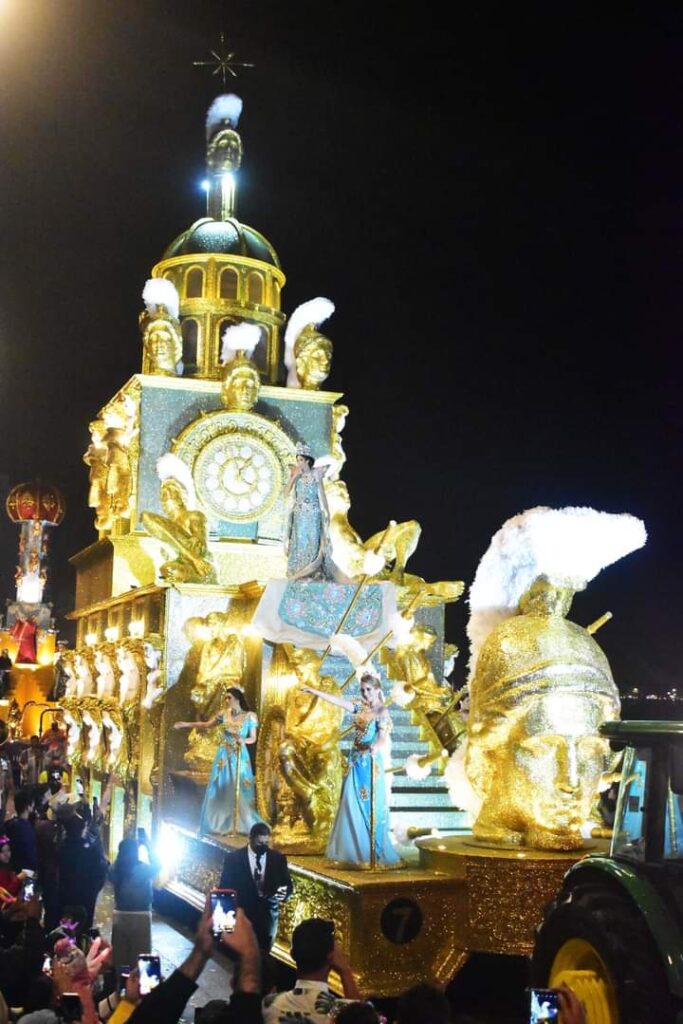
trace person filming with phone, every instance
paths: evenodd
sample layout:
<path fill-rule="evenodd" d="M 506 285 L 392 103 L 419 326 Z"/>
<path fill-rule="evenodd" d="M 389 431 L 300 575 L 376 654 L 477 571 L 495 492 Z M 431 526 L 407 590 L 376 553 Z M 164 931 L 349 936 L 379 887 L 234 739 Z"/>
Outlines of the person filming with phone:
<path fill-rule="evenodd" d="M 144 829 L 138 829 L 137 838 L 124 838 L 119 844 L 117 857 L 109 872 L 114 888 L 115 907 L 112 926 L 113 963 L 115 967 L 134 963 L 139 954 L 151 949 L 151 915 L 153 895 L 153 883 L 160 870 L 160 864 L 152 849 Z"/>
<path fill-rule="evenodd" d="M 239 965 L 235 980 L 235 987 L 223 1018 L 224 1024 L 262 1024 L 260 973 L 260 952 L 253 929 L 243 910 L 237 908 L 233 915 L 216 919 L 214 913 L 216 902 L 208 896 L 203 914 L 198 925 L 192 950 L 184 963 L 167 978 L 143 995 L 139 966 L 130 972 L 124 996 L 107 1024 L 176 1024 L 197 986 L 197 981 L 213 951 L 222 946 Z M 145 964 L 157 958 L 140 957 Z M 218 930 L 220 923 L 233 930 Z"/>
<path fill-rule="evenodd" d="M 530 1001 L 530 1007 L 529 1024 L 586 1024 L 585 1012 L 582 1004 L 576 995 L 565 983 L 556 988 L 550 989 L 529 989 Z"/>

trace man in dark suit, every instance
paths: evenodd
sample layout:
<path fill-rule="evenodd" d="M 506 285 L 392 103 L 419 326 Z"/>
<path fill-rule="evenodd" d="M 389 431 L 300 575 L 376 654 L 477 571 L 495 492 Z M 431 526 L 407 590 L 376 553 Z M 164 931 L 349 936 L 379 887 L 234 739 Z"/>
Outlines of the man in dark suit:
<path fill-rule="evenodd" d="M 270 847 L 271 829 L 264 823 L 258 823 L 251 828 L 248 845 L 225 855 L 219 887 L 237 890 L 239 904 L 252 924 L 260 948 L 265 957 L 269 953 L 276 935 L 281 904 L 291 897 L 293 885 L 285 856 Z"/>

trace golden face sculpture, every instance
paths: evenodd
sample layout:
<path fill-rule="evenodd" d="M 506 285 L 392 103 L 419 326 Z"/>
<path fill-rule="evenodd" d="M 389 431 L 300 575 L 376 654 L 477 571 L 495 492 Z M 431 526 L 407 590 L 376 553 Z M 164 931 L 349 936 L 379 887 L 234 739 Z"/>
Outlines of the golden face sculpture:
<path fill-rule="evenodd" d="M 211 141 L 207 151 L 207 162 L 210 169 L 216 172 L 231 173 L 239 169 L 242 160 L 243 150 L 241 139 L 238 133 L 230 127 L 219 130 Z"/>
<path fill-rule="evenodd" d="M 176 368 L 182 353 L 182 344 L 179 336 L 170 323 L 163 319 L 156 319 L 150 323 L 145 332 L 144 339 L 144 345 L 149 358 L 151 371 L 156 374 L 174 376 L 176 375 Z"/>
<path fill-rule="evenodd" d="M 236 359 L 227 366 L 221 389 L 221 397 L 223 404 L 228 410 L 244 412 L 251 410 L 258 400 L 260 389 L 260 377 L 257 369 L 250 361 Z"/>
<path fill-rule="evenodd" d="M 609 743 L 598 735 L 599 724 L 614 715 L 612 701 L 596 700 L 594 696 L 557 692 L 529 702 L 512 721 L 504 742 L 488 750 L 487 761 L 491 771 L 487 794 L 473 831 L 476 838 L 503 844 L 524 845 L 539 849 L 569 849 L 582 847 L 581 826 L 589 816 L 601 776 L 610 764 Z"/>
<path fill-rule="evenodd" d="M 167 516 L 173 520 L 175 520 L 179 514 L 186 511 L 186 496 L 184 488 L 176 481 L 172 479 L 168 479 L 163 482 L 160 489 L 160 499 L 162 507 Z"/>
<path fill-rule="evenodd" d="M 619 697 L 605 655 L 586 630 L 564 618 L 571 601 L 571 592 L 538 580 L 519 603 L 518 613 L 494 628 L 482 647 L 470 687 L 472 709 L 468 723 L 467 776 L 483 802 L 472 830 L 477 839 L 495 845 L 522 845 L 539 849 L 568 850 L 582 848 L 581 826 L 588 819 L 601 776 L 612 765 L 609 744 L 597 732 L 602 722 L 619 717 Z"/>
<path fill-rule="evenodd" d="M 329 375 L 331 369 L 332 349 L 332 342 L 310 325 L 302 330 L 294 346 L 294 353 L 297 376 L 302 388 L 312 390 L 317 390 Z"/>

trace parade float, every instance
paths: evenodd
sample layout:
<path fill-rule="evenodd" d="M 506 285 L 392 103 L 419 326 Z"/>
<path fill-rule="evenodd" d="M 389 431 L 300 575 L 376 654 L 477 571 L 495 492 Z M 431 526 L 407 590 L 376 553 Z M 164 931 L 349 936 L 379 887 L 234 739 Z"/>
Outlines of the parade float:
<path fill-rule="evenodd" d="M 152 833 L 164 858 L 166 886 L 195 907 L 218 878 L 225 849 L 244 844 L 247 820 L 267 820 L 278 848 L 289 855 L 296 895 L 283 909 L 274 954 L 288 962 L 292 928 L 309 915 L 332 918 L 363 990 L 389 996 L 424 978 L 447 982 L 474 950 L 529 953 L 543 904 L 555 894 L 565 870 L 590 848 L 586 828 L 601 773 L 613 768 L 597 727 L 619 713 L 618 693 L 592 632 L 566 620 L 569 598 L 603 567 L 645 542 L 640 521 L 586 510 L 531 510 L 522 524 L 506 525 L 471 592 L 472 612 L 486 612 L 487 630 L 473 624 L 470 693 L 454 691 L 447 679 L 457 650 L 444 636 L 445 605 L 460 598 L 465 587 L 446 566 L 443 580 L 429 581 L 416 574 L 421 526 L 388 518 L 365 540 L 351 525 L 342 432 L 349 410 L 340 393 L 325 390 L 334 347 L 320 325 L 333 318 L 334 303 L 320 296 L 285 315 L 280 303 L 286 279 L 275 249 L 262 233 L 236 220 L 237 179 L 244 152 L 238 126 L 242 102 L 232 94 L 213 101 L 206 123 L 207 213 L 170 243 L 141 290 L 142 365 L 90 422 L 90 443 L 84 455 L 97 540 L 72 558 L 76 571 L 76 648 L 61 656 L 61 706 L 68 729 L 68 755 L 93 798 L 116 773 L 107 835 L 111 853 L 126 832 L 142 826 Z M 565 795 L 560 768 L 570 762 L 582 780 L 577 798 Z M 351 849 L 346 822 L 357 824 L 361 841 Z M 560 546 L 566 555 L 561 565 L 548 554 Z M 524 541 L 512 556 L 511 533 Z"/>

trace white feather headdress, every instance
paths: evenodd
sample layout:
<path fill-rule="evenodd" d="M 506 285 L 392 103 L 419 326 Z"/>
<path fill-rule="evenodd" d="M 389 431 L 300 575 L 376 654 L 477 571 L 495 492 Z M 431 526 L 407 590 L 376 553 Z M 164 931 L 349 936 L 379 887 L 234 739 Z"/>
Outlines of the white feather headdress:
<path fill-rule="evenodd" d="M 177 319 L 179 314 L 179 294 L 173 282 L 165 278 L 153 278 L 147 280 L 142 293 L 142 297 L 148 313 L 153 314 L 158 306 L 164 305 L 172 318 Z"/>
<path fill-rule="evenodd" d="M 318 326 L 332 315 L 335 309 L 334 302 L 324 297 L 317 297 L 299 305 L 292 313 L 288 321 L 284 337 L 284 362 L 288 372 L 287 387 L 301 387 L 297 376 L 294 357 L 294 347 L 297 337 L 306 326 L 311 325 Z"/>
<path fill-rule="evenodd" d="M 222 94 L 215 98 L 207 112 L 206 125 L 206 136 L 208 141 L 222 122 L 227 121 L 233 129 L 237 128 L 243 107 L 243 101 L 238 95 L 232 94 Z"/>
<path fill-rule="evenodd" d="M 221 359 L 224 364 L 234 357 L 236 351 L 243 351 L 250 357 L 261 338 L 261 328 L 257 325 L 245 322 L 241 322 L 227 327 L 222 336 L 222 344 Z"/>
<path fill-rule="evenodd" d="M 173 453 L 166 453 L 157 460 L 157 473 L 161 482 L 170 479 L 176 480 L 184 489 L 187 495 L 187 508 L 192 512 L 196 507 L 196 493 L 191 471 L 185 462 Z"/>
<path fill-rule="evenodd" d="M 508 519 L 494 536 L 478 567 L 469 595 L 470 614 L 467 631 L 470 642 L 470 675 L 474 673 L 479 650 L 492 629 L 514 613 L 520 599 L 535 580 L 542 575 L 559 585 L 581 590 L 603 569 L 645 544 L 647 536 L 643 521 L 629 514 L 611 514 L 584 507 L 568 507 L 557 509 L 539 506 Z"/>
<path fill-rule="evenodd" d="M 330 637 L 328 642 L 332 653 L 336 655 L 346 657 L 355 669 L 364 664 L 367 659 L 367 652 L 359 641 L 349 634 L 337 633 Z"/>

